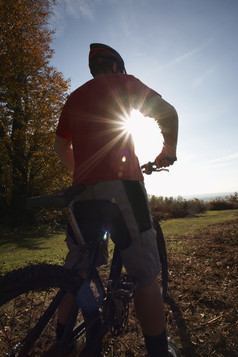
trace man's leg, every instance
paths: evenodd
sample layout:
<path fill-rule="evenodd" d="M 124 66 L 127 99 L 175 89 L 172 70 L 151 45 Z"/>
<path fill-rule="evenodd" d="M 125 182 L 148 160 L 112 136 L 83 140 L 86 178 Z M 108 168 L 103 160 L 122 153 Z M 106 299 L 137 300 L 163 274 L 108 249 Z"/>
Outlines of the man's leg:
<path fill-rule="evenodd" d="M 145 339 L 145 343 L 150 357 L 164 357 L 168 356 L 168 346 L 166 333 L 165 326 L 165 318 L 164 305 L 162 297 L 158 280 L 156 278 L 151 284 L 144 286 L 139 286 L 136 293 L 135 298 L 135 307 L 138 319 L 141 325 L 142 330 L 144 334 Z"/>
<path fill-rule="evenodd" d="M 94 353 L 90 352 L 92 349 L 91 343 L 94 341 L 98 331 L 101 327 L 101 322 L 98 318 L 99 316 L 98 303 L 92 291 L 88 285 L 84 285 L 84 287 L 80 290 L 80 294 L 78 296 L 78 302 L 82 309 L 83 314 L 86 319 L 85 324 L 86 322 L 87 337 L 89 344 L 85 346 L 84 350 L 80 352 L 79 356 L 86 357 L 97 357 L 101 355 L 101 350 L 102 346 L 100 342 L 97 343 L 96 347 L 94 347 Z M 57 341 L 61 339 L 64 333 L 66 324 L 70 313 L 73 307 L 75 300 L 75 296 L 67 292 L 58 309 L 58 314 L 56 334 Z M 87 320 L 90 326 L 92 320 L 96 320 L 97 318 L 97 322 L 87 330 Z M 94 336 L 94 338 L 91 337 Z"/>
<path fill-rule="evenodd" d="M 66 323 L 69 315 L 73 307 L 75 300 L 75 296 L 67 292 L 58 308 L 57 326 L 56 331 L 56 338 L 58 341 L 62 338 L 65 328 Z"/>

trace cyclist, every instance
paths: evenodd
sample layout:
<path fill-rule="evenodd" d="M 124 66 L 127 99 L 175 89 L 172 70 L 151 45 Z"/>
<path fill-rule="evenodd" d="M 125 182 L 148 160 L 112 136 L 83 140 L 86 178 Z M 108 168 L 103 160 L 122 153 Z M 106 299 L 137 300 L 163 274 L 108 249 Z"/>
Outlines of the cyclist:
<path fill-rule="evenodd" d="M 160 264 L 156 242 L 156 234 L 153 227 L 146 193 L 143 182 L 143 178 L 138 159 L 135 153 L 132 136 L 125 131 L 125 123 L 129 116 L 132 109 L 139 110 L 143 115 L 152 117 L 157 121 L 164 139 L 162 152 L 154 159 L 158 168 L 172 165 L 176 159 L 176 151 L 178 127 L 178 117 L 175 109 L 156 92 L 131 75 L 126 74 L 124 61 L 117 51 L 104 44 L 92 43 L 90 47 L 89 58 L 89 66 L 93 79 L 82 85 L 71 94 L 64 105 L 59 121 L 55 138 L 55 149 L 62 162 L 73 171 L 73 184 L 85 183 L 85 190 L 81 199 L 86 200 L 109 200 L 115 202 L 119 208 L 123 216 L 130 234 L 130 239 L 120 245 L 120 236 L 117 241 L 121 249 L 121 256 L 128 273 L 133 279 L 137 278 L 138 286 L 135 296 L 135 309 L 144 335 L 146 348 L 150 357 L 168 356 L 168 344 L 166 334 L 164 307 L 157 278 L 160 268 Z M 66 266 L 73 266 L 73 257 L 77 250 L 77 245 L 69 231 L 67 237 L 69 251 L 66 261 Z M 63 330 L 67 314 L 72 302 L 69 297 L 67 302 L 60 310 L 58 320 L 58 332 Z"/>

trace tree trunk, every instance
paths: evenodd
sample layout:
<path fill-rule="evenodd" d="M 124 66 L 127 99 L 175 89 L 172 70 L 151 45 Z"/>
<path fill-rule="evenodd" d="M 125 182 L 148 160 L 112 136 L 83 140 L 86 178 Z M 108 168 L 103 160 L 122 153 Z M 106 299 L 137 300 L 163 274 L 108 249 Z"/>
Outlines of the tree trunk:
<path fill-rule="evenodd" d="M 21 106 L 21 97 L 19 96 L 16 102 L 18 104 L 14 111 L 13 119 L 12 132 L 11 139 L 12 137 L 12 152 L 11 156 L 12 166 L 12 190 L 10 207 L 11 217 L 11 224 L 14 226 L 19 226 L 25 224 L 25 214 L 26 216 L 25 204 L 28 193 L 27 170 L 26 136 L 27 127 L 28 119 L 26 114 Z"/>

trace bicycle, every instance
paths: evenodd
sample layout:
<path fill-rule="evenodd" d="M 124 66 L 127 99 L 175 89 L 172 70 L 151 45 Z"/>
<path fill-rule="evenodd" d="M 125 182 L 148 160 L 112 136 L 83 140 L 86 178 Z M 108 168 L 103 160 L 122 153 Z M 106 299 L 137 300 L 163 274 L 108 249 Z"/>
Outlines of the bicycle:
<path fill-rule="evenodd" d="M 103 279 L 102 272 L 96 266 L 97 256 L 103 241 L 108 240 L 108 231 L 100 239 L 92 244 L 85 241 L 78 227 L 74 214 L 74 199 L 84 191 L 84 185 L 80 184 L 50 196 L 32 198 L 28 200 L 28 208 L 57 208 L 66 211 L 69 221 L 82 248 L 82 253 L 89 261 L 85 274 L 81 276 L 76 270 L 69 270 L 62 266 L 47 264 L 31 265 L 6 274 L 0 278 L 0 331 L 1 357 L 52 356 L 60 357 L 79 354 L 87 346 L 88 351 L 93 354 L 103 342 L 103 355 L 107 356 L 115 338 L 123 332 L 127 324 L 130 303 L 133 298 L 136 288 L 136 282 L 132 281 L 123 270 L 119 249 L 115 245 L 108 279 Z M 56 314 L 58 308 L 67 292 L 76 297 L 73 308 L 68 318 L 65 331 L 61 340 L 56 342 Z M 162 265 L 161 286 L 163 297 L 166 299 L 168 277 L 166 248 L 162 230 L 158 224 L 157 229 L 157 241 Z M 90 307 L 90 311 L 86 308 L 85 304 Z M 150 168 L 156 171 L 152 164 Z M 113 203 L 106 202 L 111 206 Z M 175 356 L 179 356 L 179 352 Z"/>

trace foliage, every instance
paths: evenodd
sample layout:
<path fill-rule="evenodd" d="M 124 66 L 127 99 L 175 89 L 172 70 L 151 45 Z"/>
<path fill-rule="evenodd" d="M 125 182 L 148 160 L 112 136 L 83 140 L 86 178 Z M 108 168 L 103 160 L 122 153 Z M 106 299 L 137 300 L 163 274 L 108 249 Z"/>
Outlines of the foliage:
<path fill-rule="evenodd" d="M 192 216 L 199 213 L 206 211 L 207 208 L 205 203 L 197 198 L 190 200 L 186 200 L 181 197 L 176 198 L 170 197 L 165 197 L 159 196 L 161 197 L 151 196 L 150 203 L 153 214 L 159 219 L 182 218 L 188 216 Z"/>
<path fill-rule="evenodd" d="M 238 194 L 236 191 L 235 193 L 231 195 L 226 197 L 226 199 L 230 202 L 235 203 L 233 204 L 238 204 Z"/>
<path fill-rule="evenodd" d="M 237 193 L 232 194 L 234 195 L 228 196 L 224 199 L 218 199 L 207 202 L 195 198 L 191 200 L 186 200 L 181 197 L 176 198 L 170 197 L 157 197 L 153 195 L 150 199 L 150 203 L 153 215 L 159 219 L 163 219 L 180 218 L 191 216 L 204 212 L 207 210 L 213 211 L 219 210 L 238 209 L 238 197 Z"/>
<path fill-rule="evenodd" d="M 52 151 L 53 147 L 54 133 L 61 108 L 66 99 L 69 82 L 63 79 L 63 75 L 48 64 L 54 52 L 50 48 L 53 32 L 47 28 L 47 21 L 56 0 L 1 0 L 0 16 L 1 20 L 0 29 L 0 41 L 1 45 L 0 58 L 0 93 L 1 97 L 0 116 L 0 214 L 2 218 L 6 212 L 11 216 L 13 223 L 18 224 L 24 220 L 25 216 L 24 206 L 25 200 L 28 195 L 45 193 L 62 187 L 69 179 L 69 174 L 59 163 Z"/>
<path fill-rule="evenodd" d="M 226 197 L 226 199 L 219 199 L 213 200 L 208 203 L 208 209 L 211 210 L 224 210 L 237 209 L 238 207 L 238 195 L 237 193 L 233 193 L 235 194 Z"/>
<path fill-rule="evenodd" d="M 233 204 L 230 202 L 225 200 L 219 199 L 215 199 L 217 200 L 210 201 L 208 204 L 208 209 L 213 210 L 225 210 L 229 209 L 229 210 L 233 208 Z"/>

